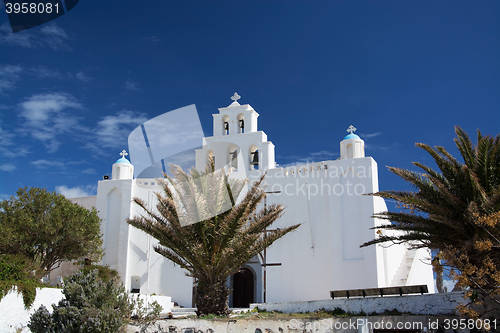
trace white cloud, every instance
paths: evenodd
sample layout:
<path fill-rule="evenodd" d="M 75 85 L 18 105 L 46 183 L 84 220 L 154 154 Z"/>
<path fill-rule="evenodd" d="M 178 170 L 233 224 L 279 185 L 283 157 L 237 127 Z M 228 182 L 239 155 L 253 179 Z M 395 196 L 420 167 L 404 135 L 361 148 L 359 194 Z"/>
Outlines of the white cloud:
<path fill-rule="evenodd" d="M 24 156 L 31 152 L 25 147 L 20 147 L 14 144 L 14 134 L 9 131 L 5 130 L 0 126 L 0 151 L 5 157 L 12 158 L 19 156 Z"/>
<path fill-rule="evenodd" d="M 63 77 L 62 76 L 58 70 L 53 70 L 46 67 L 42 65 L 39 66 L 34 68 L 29 69 L 31 73 L 36 76 L 40 79 L 51 78 L 55 78 L 60 79 Z"/>
<path fill-rule="evenodd" d="M 5 146 L 11 146 L 13 145 L 13 141 L 14 135 L 9 131 L 2 129 L 1 125 L 0 127 L 0 147 Z"/>
<path fill-rule="evenodd" d="M 83 71 L 81 71 L 76 74 L 77 79 L 78 79 L 82 81 L 87 82 L 91 80 L 91 78 L 85 75 Z"/>
<path fill-rule="evenodd" d="M 151 37 L 147 37 L 143 38 L 143 40 L 147 40 L 153 43 L 156 43 L 161 41 L 161 39 L 156 36 L 149 36 Z"/>
<path fill-rule="evenodd" d="M 6 200 L 10 199 L 12 195 L 4 194 L 0 194 L 0 201 Z"/>
<path fill-rule="evenodd" d="M 25 156 L 32 152 L 27 148 L 26 147 L 10 148 L 4 147 L 0 145 L 0 152 L 6 157 L 10 158 L 14 158 L 20 156 Z"/>
<path fill-rule="evenodd" d="M 127 137 L 133 129 L 147 120 L 144 114 L 128 110 L 123 110 L 113 115 L 106 116 L 100 119 L 94 129 L 81 124 L 81 117 L 77 115 L 75 111 L 84 109 L 83 105 L 71 95 L 63 93 L 47 93 L 45 94 L 37 94 L 25 99 L 19 106 L 21 111 L 18 116 L 23 119 L 23 128 L 16 130 L 22 134 L 32 136 L 35 140 L 40 140 L 47 148 L 50 153 L 57 151 L 64 137 L 71 136 L 70 140 L 85 141 L 84 147 L 98 153 L 103 148 L 117 148 L 124 149 L 127 145 Z M 5 137 L 0 137 L 0 148 L 5 147 L 12 145 L 13 137 L 9 132 Z M 37 166 L 42 167 L 49 164 L 40 161 Z M 10 155 L 15 154 L 10 151 Z"/>
<path fill-rule="evenodd" d="M 4 165 L 0 165 L 0 170 L 3 171 L 10 172 L 15 170 L 17 168 L 12 164 L 2 164 Z"/>
<path fill-rule="evenodd" d="M 397 145 L 393 144 L 392 147 L 386 146 L 375 145 L 367 144 L 366 144 L 365 142 L 365 150 L 371 150 L 369 151 L 375 150 L 379 150 L 386 151 L 392 149 Z"/>
<path fill-rule="evenodd" d="M 19 116 L 25 119 L 25 132 L 30 134 L 34 138 L 43 142 L 50 152 L 56 152 L 61 142 L 56 138 L 60 134 L 74 131 L 79 128 L 81 128 L 78 124 L 78 117 L 62 112 L 66 109 L 83 109 L 83 106 L 74 98 L 70 94 L 57 93 L 35 94 L 20 104 L 21 112 Z"/>
<path fill-rule="evenodd" d="M 378 136 L 382 134 L 381 132 L 375 132 L 377 133 L 363 134 L 359 133 L 361 134 L 358 135 L 364 139 L 366 139 Z"/>
<path fill-rule="evenodd" d="M 92 168 L 87 168 L 89 169 L 86 169 L 80 172 L 83 174 L 95 174 L 97 173 L 96 170 Z"/>
<path fill-rule="evenodd" d="M 56 186 L 55 188 L 56 192 L 61 194 L 68 198 L 87 197 L 96 195 L 96 187 L 92 185 L 72 187 L 70 188 L 64 185 L 60 185 L 62 186 Z"/>
<path fill-rule="evenodd" d="M 39 28 L 38 28 L 21 31 L 14 34 L 10 26 L 6 23 L 0 26 L 0 44 L 6 44 L 28 48 L 47 47 L 57 50 L 61 49 L 66 50 L 71 49 L 64 43 L 68 38 L 66 32 L 54 22 L 43 25 Z"/>
<path fill-rule="evenodd" d="M 74 161 L 58 160 L 54 160 L 38 159 L 40 160 L 31 161 L 30 163 L 40 169 L 53 168 L 61 169 L 63 170 L 67 168 L 68 166 L 82 163 L 82 161 Z"/>
<path fill-rule="evenodd" d="M 63 169 L 67 167 L 67 165 L 65 162 L 53 160 L 51 161 L 43 159 L 39 159 L 41 160 L 31 161 L 31 164 L 35 165 L 37 168 L 44 169 L 50 167 L 61 168 Z"/>
<path fill-rule="evenodd" d="M 102 147 L 117 147 L 119 148 L 126 144 L 128 136 L 134 128 L 148 120 L 143 114 L 128 110 L 123 110 L 118 112 L 115 116 L 107 116 L 103 118 L 98 122 L 97 127 L 94 132 L 98 142 L 98 145 Z"/>
<path fill-rule="evenodd" d="M 125 88 L 130 91 L 138 91 L 141 89 L 138 87 L 139 83 L 138 82 L 130 81 L 132 80 L 127 80 L 125 84 Z"/>
<path fill-rule="evenodd" d="M 324 151 L 321 151 L 310 153 L 310 156 L 316 156 L 327 157 L 338 156 L 338 153 L 334 152 L 329 152 L 331 151 L 322 150 Z"/>
<path fill-rule="evenodd" d="M 7 22 L 0 27 L 0 43 L 7 44 L 29 48 L 32 48 L 33 36 L 31 32 L 27 30 L 14 34 L 11 28 Z"/>
<path fill-rule="evenodd" d="M 5 95 L 4 91 L 14 88 L 15 84 L 20 78 L 20 74 L 23 70 L 22 66 L 14 65 L 5 65 L 0 67 L 0 95 Z"/>

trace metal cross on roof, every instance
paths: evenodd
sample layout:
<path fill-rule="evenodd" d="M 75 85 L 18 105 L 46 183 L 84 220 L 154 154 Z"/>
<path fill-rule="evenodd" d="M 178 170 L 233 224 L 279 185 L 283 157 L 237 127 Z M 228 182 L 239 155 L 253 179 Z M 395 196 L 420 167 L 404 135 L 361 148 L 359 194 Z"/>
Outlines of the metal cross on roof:
<path fill-rule="evenodd" d="M 238 102 L 236 101 L 238 100 L 242 97 L 235 92 L 231 98 L 234 102 Z"/>
<path fill-rule="evenodd" d="M 351 135 L 355 130 L 356 132 L 356 128 L 352 125 L 351 124 L 347 130 L 348 133 L 349 131 Z"/>
<path fill-rule="evenodd" d="M 127 157 L 128 153 L 124 150 L 119 154 L 123 157 L 121 158 L 125 158 L 126 155 Z"/>

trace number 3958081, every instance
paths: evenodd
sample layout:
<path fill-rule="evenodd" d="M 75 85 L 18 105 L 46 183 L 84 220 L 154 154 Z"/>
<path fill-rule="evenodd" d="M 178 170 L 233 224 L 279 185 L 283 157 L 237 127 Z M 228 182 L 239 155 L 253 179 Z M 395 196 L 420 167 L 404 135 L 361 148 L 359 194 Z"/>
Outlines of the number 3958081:
<path fill-rule="evenodd" d="M 7 14 L 15 13 L 16 14 L 21 13 L 25 14 L 27 13 L 36 14 L 34 13 L 40 14 L 44 13 L 51 14 L 52 12 L 59 13 L 59 3 L 54 4 L 50 3 L 5 3 L 6 10 Z"/>

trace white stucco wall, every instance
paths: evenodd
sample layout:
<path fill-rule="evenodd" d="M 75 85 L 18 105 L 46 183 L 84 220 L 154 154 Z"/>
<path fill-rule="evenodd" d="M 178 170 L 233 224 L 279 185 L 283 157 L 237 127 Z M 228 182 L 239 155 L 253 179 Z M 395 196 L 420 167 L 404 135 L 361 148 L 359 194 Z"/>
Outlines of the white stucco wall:
<path fill-rule="evenodd" d="M 38 288 L 35 300 L 30 309 L 26 310 L 23 303 L 22 294 L 12 291 L 5 296 L 0 302 L 0 332 L 17 332 L 17 329 L 25 328 L 23 332 L 29 331 L 26 327 L 32 314 L 42 305 L 44 305 L 52 313 L 52 304 L 56 304 L 63 298 L 62 289 L 48 288 Z"/>
<path fill-rule="evenodd" d="M 328 297 L 330 290 L 337 290 L 382 287 L 396 285 L 427 284 L 430 292 L 434 291 L 431 267 L 422 263 L 423 253 L 416 256 L 410 271 L 406 272 L 406 282 L 397 281 L 393 278 L 404 263 L 406 249 L 405 245 L 358 247 L 364 242 L 375 239 L 377 230 L 370 229 L 383 222 L 372 218 L 373 214 L 387 209 L 382 199 L 362 194 L 378 192 L 377 164 L 371 157 L 328 161 L 293 167 L 269 169 L 266 176 L 267 191 L 281 191 L 281 193 L 268 195 L 267 204 L 279 203 L 285 206 L 285 215 L 274 224 L 271 228 L 281 228 L 299 223 L 300 227 L 271 246 L 267 252 L 267 263 L 281 263 L 281 266 L 267 266 L 266 286 L 268 302 L 301 301 Z M 126 223 L 127 214 L 134 216 L 142 214 L 141 208 L 131 202 L 132 197 L 138 197 L 146 201 L 149 207 L 154 208 L 157 202 L 154 193 L 161 190 L 156 179 L 137 179 L 133 180 L 107 180 L 99 182 L 98 206 L 103 218 L 107 217 L 107 211 L 121 212 L 120 218 L 114 217 L 118 222 L 119 232 L 103 226 L 105 244 L 119 244 L 119 263 L 113 263 L 106 255 L 104 263 L 117 268 L 127 289 L 131 289 L 130 280 L 133 275 L 140 278 L 141 291 L 171 296 L 174 302 L 186 307 L 192 306 L 192 278 L 185 276 L 185 271 L 158 255 L 152 248 L 157 242 Z M 257 277 L 256 300 L 263 300 L 263 274 L 261 269 Z M 114 190 L 121 195 L 116 208 L 109 207 L 109 195 Z M 248 174 L 254 180 L 261 172 L 254 171 Z"/>
<path fill-rule="evenodd" d="M 97 196 L 91 196 L 89 197 L 81 197 L 73 198 L 69 198 L 67 199 L 74 203 L 75 203 L 89 210 L 90 210 L 94 207 L 96 207 L 96 204 Z"/>
<path fill-rule="evenodd" d="M 265 282 L 262 270 L 253 269 L 256 275 L 256 300 L 263 300 L 264 284 L 267 291 L 267 302 L 301 301 L 327 298 L 331 290 L 355 289 L 420 284 L 427 284 L 430 292 L 434 291 L 432 268 L 424 262 L 425 252 L 419 251 L 410 259 L 405 245 L 382 246 L 378 245 L 360 248 L 361 244 L 377 237 L 377 230 L 373 228 L 384 222 L 373 218 L 373 214 L 388 210 L 383 199 L 363 194 L 378 192 L 378 176 L 377 163 L 370 157 L 364 157 L 364 142 L 359 137 L 343 140 L 340 144 L 343 148 L 342 159 L 283 168 L 275 168 L 273 144 L 267 140 L 267 135 L 257 128 L 257 113 L 251 106 L 234 103 L 228 107 L 219 109 L 219 113 L 214 115 L 214 137 L 203 138 L 203 147 L 196 151 L 196 168 L 203 170 L 209 153 L 214 155 L 217 170 L 232 164 L 230 152 L 238 151 L 237 170 L 232 177 L 249 177 L 251 181 L 256 179 L 266 170 L 266 191 L 282 191 L 267 196 L 267 204 L 279 203 L 285 206 L 285 215 L 274 224 L 272 228 L 282 228 L 295 224 L 302 224 L 299 228 L 273 244 L 267 251 L 267 263 L 279 263 L 281 266 L 268 266 Z M 193 279 L 185 276 L 185 272 L 152 250 L 156 242 L 140 231 L 128 225 L 126 219 L 143 213 L 139 207 L 131 202 L 133 197 L 140 197 L 151 209 L 156 205 L 154 192 L 161 190 L 155 179 L 136 179 L 131 180 L 104 180 L 99 182 L 97 201 L 98 212 L 105 221 L 102 228 L 106 253 L 103 262 L 118 270 L 127 289 L 131 289 L 131 277 L 139 281 L 141 291 L 172 296 L 172 300 L 186 307 L 192 306 Z M 256 148 L 259 152 L 259 169 L 252 172 L 251 154 Z M 347 158 L 347 144 L 353 145 L 353 158 Z M 244 119 L 246 125 L 242 134 L 239 128 L 239 119 Z M 230 125 L 228 135 L 223 129 L 224 120 Z"/>

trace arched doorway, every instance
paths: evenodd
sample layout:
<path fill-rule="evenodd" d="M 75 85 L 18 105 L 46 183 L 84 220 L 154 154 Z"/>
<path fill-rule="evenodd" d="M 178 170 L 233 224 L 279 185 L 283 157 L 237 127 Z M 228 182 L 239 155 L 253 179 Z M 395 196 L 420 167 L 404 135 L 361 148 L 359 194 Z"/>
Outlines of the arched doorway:
<path fill-rule="evenodd" d="M 254 282 L 254 275 L 252 271 L 247 268 L 243 268 L 241 271 L 233 275 L 233 307 L 238 308 L 248 308 L 250 303 L 255 303 L 254 296 L 254 291 L 255 287 Z"/>

